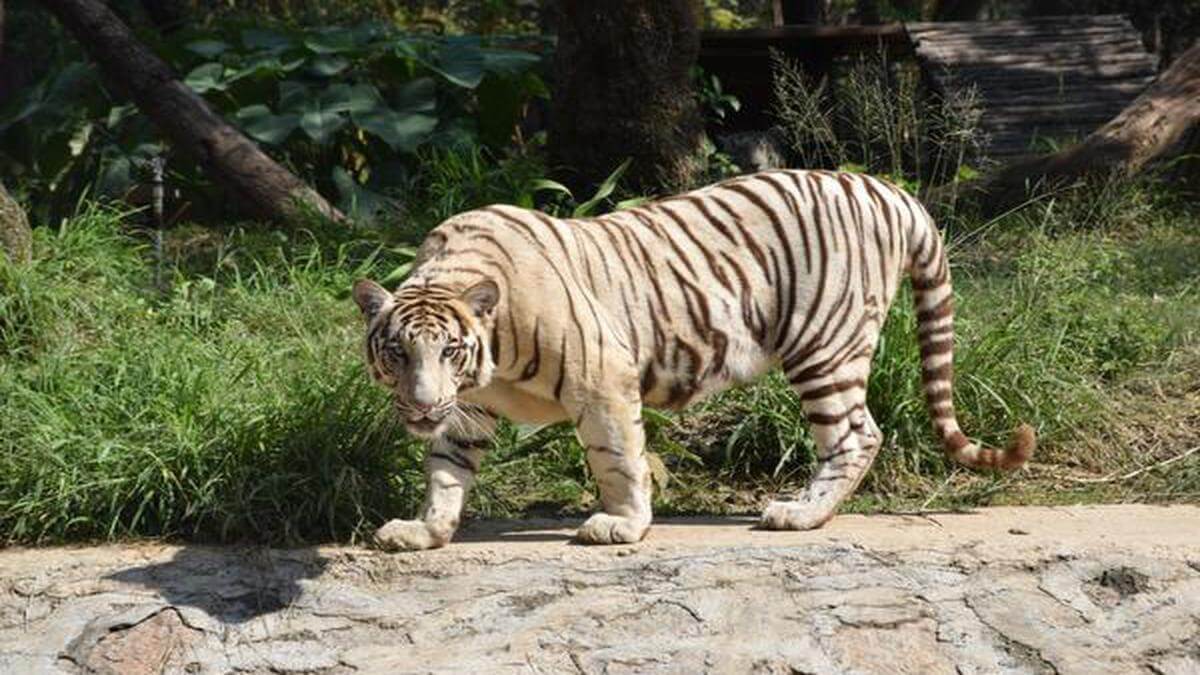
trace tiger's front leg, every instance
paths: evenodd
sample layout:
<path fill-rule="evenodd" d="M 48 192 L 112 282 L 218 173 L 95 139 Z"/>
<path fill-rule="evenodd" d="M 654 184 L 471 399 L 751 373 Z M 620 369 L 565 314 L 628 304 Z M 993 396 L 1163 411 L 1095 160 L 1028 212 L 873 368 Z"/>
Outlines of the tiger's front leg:
<path fill-rule="evenodd" d="M 379 547 L 387 551 L 420 550 L 442 547 L 448 543 L 459 526 L 463 507 L 470 488 L 480 467 L 487 449 L 491 447 L 497 422 L 495 416 L 481 408 L 472 406 L 463 408 L 445 433 L 431 442 L 425 458 L 426 497 L 420 520 L 391 520 L 376 531 L 375 540 Z"/>
<path fill-rule="evenodd" d="M 586 450 L 588 465 L 598 485 L 603 512 L 594 514 L 577 531 L 577 540 L 586 544 L 614 544 L 639 542 L 648 531 L 652 518 L 651 501 L 652 487 L 649 466 L 644 453 L 645 436 L 641 416 L 640 396 L 636 394 L 625 398 L 604 398 L 588 401 L 578 415 L 577 433 Z"/>

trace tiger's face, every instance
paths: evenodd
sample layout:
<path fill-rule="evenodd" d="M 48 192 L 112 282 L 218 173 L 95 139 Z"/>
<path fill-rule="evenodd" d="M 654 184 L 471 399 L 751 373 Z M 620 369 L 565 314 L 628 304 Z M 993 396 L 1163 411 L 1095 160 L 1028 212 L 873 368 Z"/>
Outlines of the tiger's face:
<path fill-rule="evenodd" d="M 431 285 L 402 287 L 394 295 L 373 281 L 361 280 L 354 284 L 353 295 L 367 322 L 366 357 L 369 370 L 375 380 L 391 390 L 394 406 L 412 434 L 431 438 L 442 433 L 455 412 L 458 394 L 463 391 L 484 386 L 490 381 L 494 365 L 489 348 L 487 328 L 498 298 L 498 287 L 490 280 L 482 281 L 461 292 Z"/>

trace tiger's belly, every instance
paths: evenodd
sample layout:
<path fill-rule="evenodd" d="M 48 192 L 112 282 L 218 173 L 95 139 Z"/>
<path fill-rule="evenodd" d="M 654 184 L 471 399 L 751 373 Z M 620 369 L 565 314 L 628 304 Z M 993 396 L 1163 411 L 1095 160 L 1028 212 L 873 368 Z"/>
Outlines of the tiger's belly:
<path fill-rule="evenodd" d="M 729 321 L 713 325 L 730 326 L 729 330 L 714 329 L 706 334 L 690 333 L 686 335 L 668 336 L 662 347 L 643 360 L 641 367 L 641 389 L 643 402 L 651 407 L 678 410 L 728 388 L 753 381 L 763 375 L 775 365 L 774 357 L 765 351 L 738 319 L 730 317 Z"/>

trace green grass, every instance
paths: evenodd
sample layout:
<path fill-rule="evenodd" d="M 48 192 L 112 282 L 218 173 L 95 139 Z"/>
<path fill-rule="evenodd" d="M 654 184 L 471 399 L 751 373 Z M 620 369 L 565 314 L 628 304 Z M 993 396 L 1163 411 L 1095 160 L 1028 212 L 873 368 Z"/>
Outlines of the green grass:
<path fill-rule="evenodd" d="M 288 542 L 354 539 L 387 518 L 411 514 L 421 499 L 420 448 L 390 421 L 385 394 L 367 380 L 359 357 L 360 319 L 346 291 L 357 275 L 386 276 L 405 259 L 369 235 L 317 231 L 289 237 L 257 230 L 216 233 L 197 229 L 175 232 L 169 243 L 168 292 L 154 289 L 151 256 L 126 214 L 92 205 L 58 229 L 37 228 L 35 264 L 19 268 L 0 262 L 0 542 L 43 542 L 153 536 L 198 540 Z M 993 503 L 1200 499 L 1200 455 L 1128 479 L 1097 483 L 1078 481 L 1136 470 L 1200 444 L 1200 234 L 1195 212 L 1136 186 L 1105 186 L 1082 198 L 1045 200 L 995 223 L 955 222 L 949 233 L 958 299 L 957 406 L 968 434 L 999 444 L 1019 420 L 1037 426 L 1042 444 L 1031 470 L 1010 476 L 980 475 L 949 466 L 934 441 L 920 395 L 913 311 L 906 293 L 899 297 L 887 326 L 871 383 L 870 405 L 889 442 L 849 509 L 862 511 L 957 507 Z M 656 498 L 661 513 L 755 511 L 770 492 L 800 487 L 813 467 L 813 454 L 797 405 L 778 376 L 756 386 L 729 392 L 677 416 L 650 416 L 651 447 L 667 469 Z M 568 428 L 509 429 L 482 474 L 469 510 L 478 516 L 579 512 L 595 506 L 582 454 Z"/>

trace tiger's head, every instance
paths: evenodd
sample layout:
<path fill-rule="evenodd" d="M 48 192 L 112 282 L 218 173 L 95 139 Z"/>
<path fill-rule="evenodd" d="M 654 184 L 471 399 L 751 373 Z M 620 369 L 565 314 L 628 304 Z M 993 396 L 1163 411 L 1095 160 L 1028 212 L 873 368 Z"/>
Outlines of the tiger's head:
<path fill-rule="evenodd" d="M 494 366 L 489 346 L 488 332 L 500 290 L 492 280 L 483 280 L 461 291 L 428 284 L 405 285 L 392 294 L 371 280 L 359 280 L 354 284 L 353 295 L 367 322 L 366 357 L 369 370 L 376 381 L 391 389 L 394 405 L 410 432 L 420 436 L 431 437 L 442 434 L 455 411 L 458 392 L 484 386 L 490 381 Z"/>

